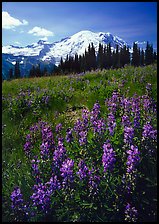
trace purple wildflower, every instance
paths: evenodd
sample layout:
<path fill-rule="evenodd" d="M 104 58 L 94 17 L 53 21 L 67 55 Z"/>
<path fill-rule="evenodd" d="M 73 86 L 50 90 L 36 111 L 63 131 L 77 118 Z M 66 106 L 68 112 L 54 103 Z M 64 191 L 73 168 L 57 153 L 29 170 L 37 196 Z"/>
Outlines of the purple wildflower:
<path fill-rule="evenodd" d="M 62 180 L 63 187 L 70 186 L 70 182 L 71 184 L 74 180 L 73 172 L 74 162 L 72 159 L 68 158 L 62 163 L 62 167 L 60 168 L 61 174 L 62 178 L 63 176 L 63 182 Z"/>
<path fill-rule="evenodd" d="M 85 127 L 88 127 L 88 119 L 90 114 L 88 110 L 84 109 L 83 108 L 82 113 L 83 123 Z"/>
<path fill-rule="evenodd" d="M 115 153 L 110 143 L 109 142 L 108 140 L 107 143 L 104 143 L 103 148 L 103 152 L 102 161 L 104 168 L 104 172 L 107 172 L 108 169 L 111 170 L 113 169 L 114 164 L 116 160 L 115 157 Z"/>
<path fill-rule="evenodd" d="M 77 175 L 79 176 L 80 180 L 85 179 L 86 178 L 88 173 L 88 169 L 84 161 L 85 160 L 80 160 L 79 164 L 78 165 L 79 171 L 78 169 Z"/>
<path fill-rule="evenodd" d="M 48 185 L 49 185 L 50 192 L 52 193 L 56 190 L 57 190 L 61 189 L 61 185 L 59 179 L 58 181 L 57 175 L 52 174 L 52 176 L 49 181 L 50 182 L 45 183 Z"/>
<path fill-rule="evenodd" d="M 24 145 L 24 151 L 27 156 L 30 156 L 32 147 L 33 147 L 31 142 L 29 141 L 27 141 Z"/>
<path fill-rule="evenodd" d="M 82 131 L 84 129 L 83 122 L 79 119 L 78 119 L 75 124 L 74 126 L 74 130 L 77 134 L 78 135 L 80 131 Z"/>
<path fill-rule="evenodd" d="M 41 157 L 42 158 L 40 159 L 45 160 L 49 158 L 49 147 L 50 149 L 48 142 L 43 143 L 45 142 L 43 142 L 40 147 L 41 153 L 40 151 Z"/>
<path fill-rule="evenodd" d="M 34 159 L 32 160 L 31 161 L 32 168 L 33 172 L 33 176 L 35 176 L 36 180 L 36 182 L 37 184 L 41 182 L 40 177 L 39 165 L 38 165 L 40 161 L 41 160 L 38 160 L 37 156 L 34 156 Z"/>
<path fill-rule="evenodd" d="M 152 126 L 151 126 L 149 122 L 147 122 L 143 127 L 143 133 L 142 131 L 143 140 L 146 139 L 151 139 L 156 140 L 157 138 L 157 130 L 154 130 Z"/>
<path fill-rule="evenodd" d="M 132 141 L 134 137 L 134 129 L 131 127 L 129 127 L 125 126 L 124 129 L 124 140 L 125 144 L 129 144 L 127 145 L 132 144 Z"/>
<path fill-rule="evenodd" d="M 80 145 L 84 145 L 87 144 L 87 131 L 80 131 L 79 134 L 79 141 Z"/>
<path fill-rule="evenodd" d="M 50 208 L 51 196 L 51 192 L 47 187 L 47 186 L 42 183 L 37 184 L 39 185 L 33 185 L 35 186 L 33 188 L 34 192 L 31 197 L 30 197 L 33 203 L 33 206 L 37 207 L 37 209 L 45 213 L 49 213 L 48 212 Z"/>
<path fill-rule="evenodd" d="M 71 141 L 72 143 L 73 139 L 72 131 L 69 127 L 66 131 L 66 142 L 70 143 Z"/>
<path fill-rule="evenodd" d="M 23 198 L 23 194 L 22 196 L 21 191 L 19 187 L 15 187 L 13 192 L 11 194 L 11 202 L 12 200 L 11 208 L 14 210 L 19 210 L 23 209 L 23 201 L 24 203 Z"/>
<path fill-rule="evenodd" d="M 128 114 L 127 116 L 126 114 L 122 116 L 122 124 L 125 128 L 125 126 L 130 126 L 131 124 Z"/>
<path fill-rule="evenodd" d="M 97 120 L 100 113 L 100 106 L 98 102 L 96 103 L 95 103 L 91 112 L 90 113 L 90 120 L 92 124 L 95 120 Z"/>
<path fill-rule="evenodd" d="M 62 124 L 60 122 L 57 126 L 56 124 L 56 131 L 59 135 L 61 132 L 62 128 Z"/>
<path fill-rule="evenodd" d="M 130 222 L 136 222 L 137 221 L 137 217 L 138 213 L 136 209 L 136 208 L 131 206 L 130 203 L 127 203 L 125 210 L 125 221 Z"/>
<path fill-rule="evenodd" d="M 107 121 L 108 125 L 108 129 L 111 136 L 112 135 L 114 134 L 114 130 L 116 126 L 115 117 L 113 114 L 114 113 L 109 113 L 108 116 Z"/>
<path fill-rule="evenodd" d="M 63 144 L 63 140 L 64 139 L 60 138 L 58 140 L 58 145 L 56 149 L 53 154 L 53 161 L 54 163 L 53 166 L 54 164 L 53 168 L 60 168 L 62 163 L 66 157 L 66 150 Z"/>
<path fill-rule="evenodd" d="M 95 174 L 97 171 L 95 173 L 94 169 L 90 170 L 88 173 L 89 179 L 88 183 L 89 189 L 91 195 L 95 195 L 99 192 L 99 188 L 98 188 L 100 181 L 100 176 Z"/>
<path fill-rule="evenodd" d="M 128 173 L 132 173 L 134 171 L 137 164 L 140 159 L 139 155 L 140 153 L 138 149 L 139 148 L 133 145 L 131 145 L 130 150 L 128 150 L 126 151 L 128 155 L 127 161 L 126 165 L 127 163 L 127 171 Z"/>
<path fill-rule="evenodd" d="M 122 98 L 121 101 L 121 105 L 123 108 L 125 113 L 129 113 L 130 111 L 131 101 L 127 98 Z"/>

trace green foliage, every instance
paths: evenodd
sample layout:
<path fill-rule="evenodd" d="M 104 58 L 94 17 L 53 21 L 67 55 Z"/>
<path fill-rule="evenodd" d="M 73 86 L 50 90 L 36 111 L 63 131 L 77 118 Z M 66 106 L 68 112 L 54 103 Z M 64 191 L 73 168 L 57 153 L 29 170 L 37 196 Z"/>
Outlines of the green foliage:
<path fill-rule="evenodd" d="M 101 106 L 101 116 L 106 119 L 108 112 L 105 102 L 106 99 L 110 98 L 114 90 L 118 90 L 120 94 L 126 97 L 132 97 L 135 93 L 140 96 L 145 94 L 145 88 L 147 83 L 152 83 L 152 98 L 157 102 L 157 66 L 154 64 L 144 67 L 138 67 L 136 68 L 129 66 L 115 70 L 100 70 L 88 72 L 83 75 L 44 77 L 20 79 L 8 81 L 4 81 L 2 85 L 2 191 L 3 221 L 13 221 L 14 216 L 10 208 L 10 195 L 15 185 L 19 186 L 22 189 L 25 200 L 29 199 L 32 192 L 32 187 L 34 183 L 31 173 L 31 169 L 30 162 L 24 153 L 23 148 L 25 141 L 26 134 L 29 134 L 29 129 L 32 125 L 40 120 L 46 121 L 51 124 L 53 131 L 58 123 L 63 123 L 63 134 L 68 127 L 72 127 L 77 119 L 81 117 L 81 112 L 83 108 L 91 110 L 97 100 Z M 121 184 L 121 177 L 119 171 L 123 172 L 125 164 L 121 167 L 123 146 L 122 137 L 123 131 L 120 125 L 120 117 L 123 112 L 119 109 L 117 112 L 117 124 L 115 134 L 111 140 L 116 151 L 117 159 L 116 169 L 113 174 L 107 173 L 105 179 L 108 181 L 102 180 L 100 187 L 100 194 L 96 197 L 90 196 L 87 191 L 86 184 L 75 181 L 75 189 L 68 194 L 65 190 L 55 193 L 53 201 L 54 214 L 50 218 L 49 215 L 42 218 L 41 213 L 31 221 L 98 221 L 96 222 L 118 221 L 122 221 L 121 212 L 123 209 L 123 197 L 121 192 L 117 190 Z M 154 221 L 156 218 L 156 212 L 154 209 L 156 205 L 156 190 L 157 180 L 156 175 L 155 159 L 144 156 L 145 151 L 143 151 L 140 165 L 139 174 L 140 178 L 137 179 L 137 186 L 133 200 L 142 204 L 137 205 L 138 209 L 144 217 L 138 217 L 143 221 Z M 93 163 L 98 164 L 99 168 L 99 173 L 103 173 L 103 168 L 100 163 L 102 154 L 102 144 L 107 136 L 107 132 L 104 137 L 94 136 L 93 132 L 89 132 L 87 148 L 82 147 L 76 142 L 72 145 L 66 142 L 67 151 L 70 158 L 76 160 L 75 169 L 77 172 L 77 163 L 84 155 L 87 159 L 86 162 L 91 169 Z M 135 140 L 136 144 L 140 147 L 141 151 L 144 147 L 140 144 L 141 132 L 137 132 Z M 40 135 L 38 135 L 35 147 L 35 154 L 39 152 L 40 140 Z M 41 164 L 41 169 L 50 172 L 49 168 L 45 164 Z M 153 126 L 156 127 L 156 119 L 151 113 Z M 141 207 L 146 211 L 150 210 L 149 214 L 144 214 Z M 144 122 L 144 111 L 141 115 L 143 124 Z M 48 179 L 47 172 L 44 178 Z M 49 97 L 47 102 L 45 97 Z"/>

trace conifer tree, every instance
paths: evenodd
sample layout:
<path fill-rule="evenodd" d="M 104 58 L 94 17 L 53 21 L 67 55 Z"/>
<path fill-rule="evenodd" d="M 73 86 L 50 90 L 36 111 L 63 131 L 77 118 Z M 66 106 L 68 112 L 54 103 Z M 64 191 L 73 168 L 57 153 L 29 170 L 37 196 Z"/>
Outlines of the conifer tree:
<path fill-rule="evenodd" d="M 13 68 L 9 69 L 8 78 L 11 79 L 13 78 L 13 69 L 11 69 Z"/>
<path fill-rule="evenodd" d="M 147 43 L 145 53 L 145 64 L 148 65 L 152 63 L 153 63 L 153 57 L 154 59 L 153 50 L 153 46 L 149 44 L 148 40 Z"/>
<path fill-rule="evenodd" d="M 145 58 L 143 57 L 145 57 L 143 49 L 141 50 L 140 61 L 140 65 L 143 66 L 144 64 Z"/>
<path fill-rule="evenodd" d="M 101 69 L 103 69 L 103 46 L 100 42 L 99 44 L 98 52 L 97 59 L 97 67 Z"/>
<path fill-rule="evenodd" d="M 157 55 L 155 51 L 153 54 L 153 61 L 155 62 L 157 59 Z"/>
<path fill-rule="evenodd" d="M 134 42 L 133 45 L 132 62 L 130 63 L 134 66 L 139 66 L 140 64 L 140 55 L 137 43 Z"/>
<path fill-rule="evenodd" d="M 16 78 L 20 78 L 20 70 L 19 61 L 16 61 L 16 63 L 14 69 L 14 77 Z"/>
<path fill-rule="evenodd" d="M 91 43 L 91 47 L 90 56 L 91 65 L 91 69 L 95 70 L 96 68 L 96 60 L 95 49 L 93 43 Z"/>

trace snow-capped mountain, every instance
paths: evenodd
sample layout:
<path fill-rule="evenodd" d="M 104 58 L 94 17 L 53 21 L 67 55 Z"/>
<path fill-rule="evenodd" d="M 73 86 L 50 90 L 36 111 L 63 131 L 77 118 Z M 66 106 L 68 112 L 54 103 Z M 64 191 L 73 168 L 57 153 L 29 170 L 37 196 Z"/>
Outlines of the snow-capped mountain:
<path fill-rule="evenodd" d="M 36 43 L 31 44 L 24 47 L 15 46 L 11 45 L 2 47 L 3 61 L 8 62 L 14 65 L 17 59 L 19 60 L 22 68 L 26 68 L 30 69 L 33 63 L 34 65 L 37 60 L 37 63 L 51 63 L 57 65 L 58 65 L 62 56 L 64 60 L 68 54 L 69 55 L 73 56 L 77 53 L 79 55 L 85 54 L 85 50 L 89 49 L 88 48 L 89 44 L 93 43 L 93 44 L 97 53 L 98 49 L 100 43 L 104 45 L 110 43 L 113 50 L 118 44 L 120 48 L 124 46 L 122 45 L 128 45 L 125 41 L 117 36 L 113 36 L 113 35 L 109 33 L 99 32 L 93 32 L 86 30 L 85 31 L 81 31 L 69 37 L 64 38 L 59 41 L 55 42 L 51 44 L 45 41 L 41 40 L 40 40 Z M 27 63 L 29 63 L 29 68 L 28 65 Z"/>
<path fill-rule="evenodd" d="M 42 59 L 43 61 L 47 60 L 51 60 L 52 56 L 55 58 L 56 63 L 57 65 L 60 61 L 61 56 L 62 57 L 65 59 L 67 55 L 67 54 L 73 56 L 74 56 L 76 52 L 78 55 L 82 55 L 91 43 L 94 45 L 96 52 L 98 51 L 99 43 L 105 45 L 109 43 L 111 44 L 112 48 L 115 48 L 117 44 L 118 45 L 121 47 L 125 44 L 126 45 L 128 44 L 123 40 L 120 38 L 109 33 L 101 33 L 103 32 L 96 33 L 89 31 L 81 31 L 69 37 L 65 38 L 58 42 L 54 44 L 50 47 L 50 49 Z"/>

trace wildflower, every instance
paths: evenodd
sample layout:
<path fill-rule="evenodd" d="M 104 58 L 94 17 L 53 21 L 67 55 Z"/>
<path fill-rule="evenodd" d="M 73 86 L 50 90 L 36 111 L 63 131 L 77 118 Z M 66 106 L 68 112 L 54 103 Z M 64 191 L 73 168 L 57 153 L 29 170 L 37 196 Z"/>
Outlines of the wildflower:
<path fill-rule="evenodd" d="M 30 141 L 27 141 L 24 145 L 24 151 L 27 156 L 30 156 L 32 145 Z"/>
<path fill-rule="evenodd" d="M 137 164 L 140 159 L 139 155 L 140 153 L 138 149 L 139 148 L 133 145 L 131 145 L 130 150 L 128 150 L 126 151 L 128 155 L 127 161 L 126 165 L 127 163 L 127 171 L 128 173 L 132 173 L 134 171 Z"/>
<path fill-rule="evenodd" d="M 78 165 L 79 170 L 78 170 L 77 174 L 81 180 L 87 177 L 88 171 L 88 169 L 84 161 L 85 160 L 80 160 L 79 164 Z"/>
<path fill-rule="evenodd" d="M 107 121 L 108 125 L 108 129 L 111 136 L 112 135 L 114 134 L 114 130 L 116 126 L 115 117 L 113 114 L 114 113 L 109 113 L 108 116 Z"/>
<path fill-rule="evenodd" d="M 157 138 L 157 130 L 154 130 L 150 123 L 151 122 L 147 122 L 143 127 L 143 131 L 142 134 L 143 140 L 146 139 L 152 139 L 156 140 Z"/>
<path fill-rule="evenodd" d="M 134 137 L 134 129 L 131 127 L 129 127 L 125 126 L 124 129 L 124 140 L 125 144 L 128 144 L 129 145 L 130 143 L 131 145 Z"/>
<path fill-rule="evenodd" d="M 100 181 L 100 177 L 101 176 L 97 175 L 96 176 L 97 170 L 95 171 L 92 167 L 92 170 L 89 170 L 88 174 L 89 178 L 88 185 L 90 193 L 90 195 L 96 195 L 99 191 L 99 187 L 98 189 Z"/>
<path fill-rule="evenodd" d="M 130 222 L 136 222 L 137 221 L 137 217 L 138 213 L 136 209 L 136 208 L 131 206 L 130 203 L 127 203 L 125 210 L 125 221 Z"/>
<path fill-rule="evenodd" d="M 61 132 L 62 128 L 62 124 L 60 122 L 57 126 L 56 124 L 56 132 L 59 134 Z"/>
<path fill-rule="evenodd" d="M 70 186 L 70 182 L 71 184 L 74 180 L 73 172 L 74 162 L 72 159 L 67 158 L 62 164 L 61 169 L 60 167 L 61 175 L 63 178 L 63 182 L 62 180 L 63 187 Z"/>
<path fill-rule="evenodd" d="M 73 138 L 72 131 L 69 127 L 66 131 L 66 141 L 69 143 L 73 141 Z"/>
<path fill-rule="evenodd" d="M 37 208 L 38 210 L 43 212 L 44 213 L 48 213 L 50 209 L 51 195 L 51 191 L 47 188 L 46 184 L 40 183 L 36 185 L 34 185 L 33 189 L 34 193 L 31 195 L 30 199 L 31 199 L 33 203 L 32 206 L 38 207 Z"/>
<path fill-rule="evenodd" d="M 33 176 L 35 176 L 36 180 L 36 182 L 37 184 L 41 182 L 40 178 L 40 174 L 39 167 L 40 160 L 38 160 L 37 156 L 34 156 L 34 159 L 31 160 L 31 164 L 33 172 Z"/>
<path fill-rule="evenodd" d="M 61 189 L 61 185 L 59 179 L 58 181 L 57 175 L 52 174 L 52 176 L 49 181 L 49 182 L 45 183 L 48 185 L 49 185 L 49 189 L 52 194 L 55 190 L 57 190 Z"/>
<path fill-rule="evenodd" d="M 130 126 L 131 124 L 130 120 L 128 115 L 124 114 L 122 117 L 122 124 L 125 128 L 125 126 Z"/>
<path fill-rule="evenodd" d="M 104 168 L 104 172 L 107 172 L 108 169 L 111 170 L 113 169 L 114 164 L 116 160 L 115 157 L 115 153 L 109 141 L 109 139 L 105 144 L 104 142 L 103 148 L 103 152 L 102 161 Z"/>
<path fill-rule="evenodd" d="M 56 149 L 53 154 L 53 160 L 54 164 L 53 165 L 53 169 L 58 168 L 60 168 L 62 163 L 66 157 L 66 150 L 63 144 L 63 140 L 64 139 L 60 138 L 58 140 L 58 147 L 57 145 Z"/>
<path fill-rule="evenodd" d="M 11 202 L 12 200 L 11 208 L 17 210 L 19 210 L 23 208 L 23 201 L 24 203 L 23 198 L 23 194 L 22 196 L 21 191 L 19 187 L 15 187 L 13 192 L 11 194 Z"/>

